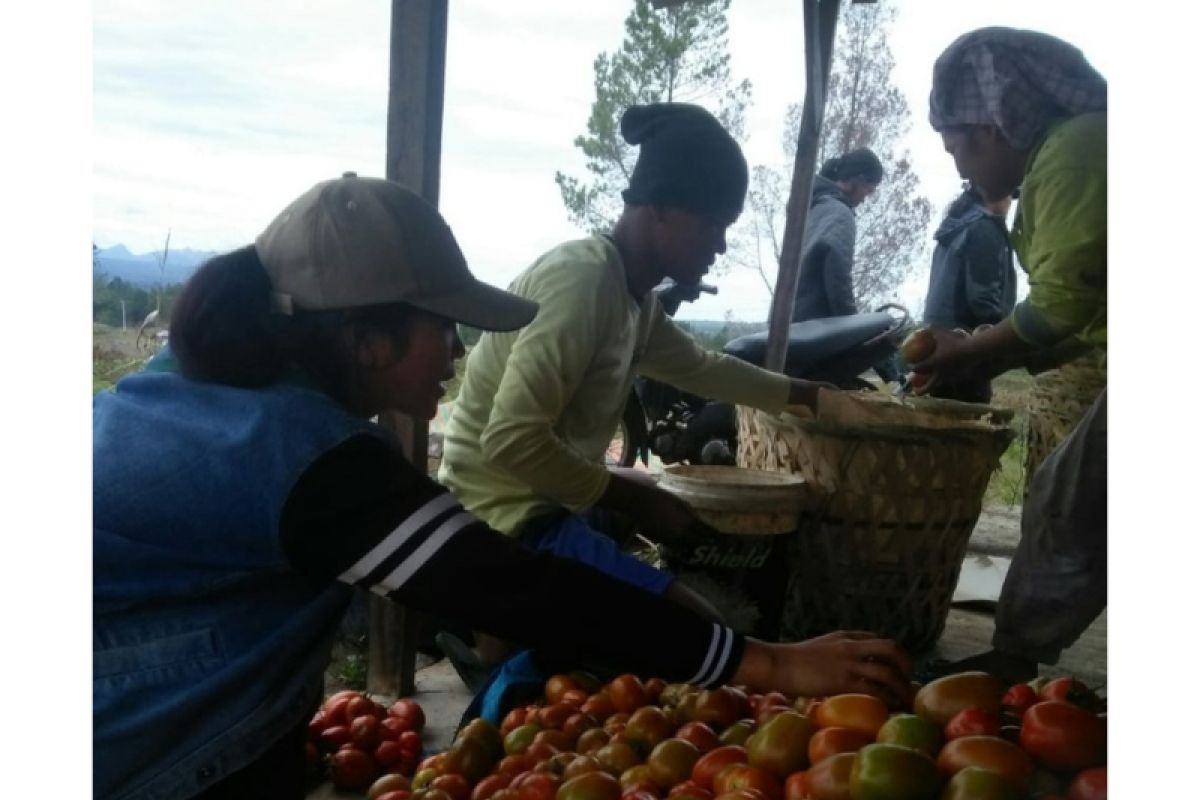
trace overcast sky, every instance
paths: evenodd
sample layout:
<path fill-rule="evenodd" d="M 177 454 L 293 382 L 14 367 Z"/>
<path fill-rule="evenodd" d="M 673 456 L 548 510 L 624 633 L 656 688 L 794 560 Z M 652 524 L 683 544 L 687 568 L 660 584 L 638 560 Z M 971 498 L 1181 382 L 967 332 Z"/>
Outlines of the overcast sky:
<path fill-rule="evenodd" d="M 170 228 L 172 248 L 226 249 L 248 243 L 287 202 L 314 183 L 352 169 L 366 176 L 383 174 L 390 2 L 318 0 L 287 5 L 292 13 L 278 14 L 279 3 L 254 0 L 98 0 L 94 3 L 93 104 L 93 236 L 101 247 L 122 243 L 139 253 L 160 249 Z M 477 275 L 503 286 L 545 249 L 581 233 L 568 221 L 553 177 L 556 169 L 583 176 L 583 160 L 570 142 L 583 131 L 592 100 L 593 58 L 619 47 L 631 2 L 570 0 L 450 1 L 441 206 Z M 902 2 L 891 45 L 897 61 L 895 79 L 915 111 L 909 143 L 924 192 L 938 209 L 957 191 L 958 177 L 924 118 L 932 62 L 955 35 L 989 23 L 1022 26 L 1053 33 L 1077 44 L 1106 76 L 1118 68 L 1102 10 L 1083 0 L 911 0 Z M 799 0 L 734 0 L 729 15 L 733 77 L 752 81 L 754 100 L 747 119 L 747 157 L 752 164 L 782 165 L 780 134 L 787 105 L 803 98 L 802 14 Z M 733 268 L 717 278 L 721 292 L 680 311 L 683 318 L 764 320 L 770 300 L 756 273 Z M 912 304 L 923 298 L 924 272 L 898 298 Z"/>

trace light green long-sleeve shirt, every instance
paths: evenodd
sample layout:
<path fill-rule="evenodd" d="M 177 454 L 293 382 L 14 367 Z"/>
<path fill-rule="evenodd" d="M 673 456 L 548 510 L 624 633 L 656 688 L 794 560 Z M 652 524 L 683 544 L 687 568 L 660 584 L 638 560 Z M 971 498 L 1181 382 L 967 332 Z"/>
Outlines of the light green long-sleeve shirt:
<path fill-rule="evenodd" d="M 1030 156 L 1012 234 L 1015 251 L 1029 278 L 1029 296 L 1015 308 L 1011 322 L 1020 339 L 1047 349 L 1073 339 L 1106 352 L 1107 341 L 1107 112 L 1097 112 L 1075 116 L 1053 126 L 1039 147 Z"/>
<path fill-rule="evenodd" d="M 704 350 L 668 317 L 652 292 L 637 301 L 629 293 L 619 252 L 608 237 L 595 236 L 561 245 L 545 254 L 515 280 L 508 290 L 539 303 L 538 316 L 526 327 L 514 332 L 484 334 L 467 359 L 464 381 L 445 433 L 444 451 L 438 479 L 455 493 L 466 508 L 496 529 L 515 535 L 525 520 L 560 507 L 578 511 L 593 505 L 604 492 L 610 479 L 602 459 L 618 426 L 635 375 L 639 373 L 701 396 L 778 411 L 787 403 L 790 379 L 724 355 Z"/>

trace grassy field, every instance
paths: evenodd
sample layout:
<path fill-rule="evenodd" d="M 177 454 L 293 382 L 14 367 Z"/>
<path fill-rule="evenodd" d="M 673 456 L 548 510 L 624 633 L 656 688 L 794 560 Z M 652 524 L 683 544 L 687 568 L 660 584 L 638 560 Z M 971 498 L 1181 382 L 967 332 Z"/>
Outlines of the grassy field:
<path fill-rule="evenodd" d="M 135 330 L 125 330 L 98 323 L 93 323 L 93 394 L 112 387 L 120 378 L 129 373 L 139 370 L 152 353 L 138 349 Z"/>

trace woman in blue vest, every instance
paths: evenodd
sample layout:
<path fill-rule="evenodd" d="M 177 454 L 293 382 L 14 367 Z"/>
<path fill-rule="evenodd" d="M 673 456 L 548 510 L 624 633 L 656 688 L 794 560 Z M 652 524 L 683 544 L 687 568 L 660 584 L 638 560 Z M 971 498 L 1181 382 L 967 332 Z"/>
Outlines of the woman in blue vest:
<path fill-rule="evenodd" d="M 176 302 L 169 331 L 175 366 L 130 376 L 94 400 L 93 681 L 94 797 L 115 799 L 302 798 L 305 727 L 319 700 L 330 645 L 354 585 L 564 658 L 589 658 L 623 670 L 705 685 L 730 682 L 810 696 L 861 690 L 896 699 L 908 694 L 909 661 L 893 642 L 846 631 L 795 644 L 761 643 L 582 564 L 531 551 L 467 514 L 452 495 L 407 461 L 397 439 L 370 419 L 387 408 L 430 419 L 463 351 L 455 322 L 489 330 L 513 330 L 532 320 L 537 305 L 474 280 L 446 223 L 430 205 L 396 183 L 349 175 L 317 185 L 288 206 L 251 245 L 210 260 L 189 282 Z"/>

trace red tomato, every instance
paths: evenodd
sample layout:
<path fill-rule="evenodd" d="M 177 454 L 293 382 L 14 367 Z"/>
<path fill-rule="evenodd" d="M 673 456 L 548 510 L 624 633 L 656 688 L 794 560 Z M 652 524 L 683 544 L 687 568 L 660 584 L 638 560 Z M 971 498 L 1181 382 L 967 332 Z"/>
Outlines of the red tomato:
<path fill-rule="evenodd" d="M 524 724 L 526 720 L 526 710 L 523 706 L 512 709 L 503 719 L 500 728 L 501 736 L 505 736 L 516 728 Z"/>
<path fill-rule="evenodd" d="M 817 730 L 809 741 L 807 750 L 810 763 L 815 765 L 826 758 L 841 753 L 854 753 L 863 747 L 874 742 L 875 738 L 862 732 L 840 727 L 830 727 Z"/>
<path fill-rule="evenodd" d="M 330 724 L 327 719 L 323 711 L 318 710 L 311 719 L 308 725 L 308 731 L 310 740 L 316 741 L 319 737 L 321 733 Z"/>
<path fill-rule="evenodd" d="M 960 711 L 945 724 L 944 735 L 946 741 L 972 735 L 999 736 L 1001 726 L 999 714 L 982 709 L 973 708 Z"/>
<path fill-rule="evenodd" d="M 346 708 L 351 698 L 342 697 L 326 705 L 324 712 L 325 718 L 329 725 L 348 725 L 349 720 L 346 715 Z"/>
<path fill-rule="evenodd" d="M 511 783 L 510 787 L 516 789 L 519 800 L 554 800 L 559 784 L 557 777 L 547 772 L 531 771 L 520 776 Z"/>
<path fill-rule="evenodd" d="M 561 730 L 567 719 L 578 712 L 576 708 L 564 703 L 558 703 L 540 708 L 537 717 L 537 722 L 544 729 L 550 729 Z"/>
<path fill-rule="evenodd" d="M 733 764 L 722 770 L 713 780 L 713 792 L 718 795 L 745 789 L 758 791 L 768 800 L 782 800 L 782 782 L 768 771 L 743 764 Z"/>
<path fill-rule="evenodd" d="M 498 791 L 509 786 L 514 776 L 501 772 L 497 772 L 482 779 L 473 789 L 470 796 L 470 800 L 489 800 Z"/>
<path fill-rule="evenodd" d="M 338 701 L 345 700 L 347 701 L 352 698 L 359 696 L 361 693 L 355 690 L 342 690 L 333 694 L 326 698 L 322 705 L 322 710 L 327 711 L 333 707 Z"/>
<path fill-rule="evenodd" d="M 1070 785 L 1068 792 L 1067 800 L 1107 800 L 1107 767 L 1097 767 L 1084 770 L 1078 773 Z"/>
<path fill-rule="evenodd" d="M 1005 709 L 1019 718 L 1027 708 L 1037 702 L 1038 698 L 1037 692 L 1028 683 L 1019 683 L 1009 687 L 1001 700 L 1001 706 Z"/>
<path fill-rule="evenodd" d="M 350 724 L 351 741 L 358 747 L 367 752 L 371 752 L 381 739 L 380 732 L 380 721 L 372 714 L 365 714 L 354 718 Z"/>
<path fill-rule="evenodd" d="M 668 797 L 682 795 L 700 800 L 711 800 L 714 796 L 712 792 L 699 786 L 689 779 L 676 784 L 669 789 Z"/>
<path fill-rule="evenodd" d="M 590 695 L 580 708 L 580 712 L 588 714 L 603 722 L 616 713 L 616 709 L 611 697 L 607 692 L 602 692 Z"/>
<path fill-rule="evenodd" d="M 379 734 L 381 739 L 398 740 L 400 735 L 408 729 L 401 720 L 388 716 L 380 721 Z"/>
<path fill-rule="evenodd" d="M 471 793 L 471 788 L 466 778 L 460 774 L 452 773 L 436 777 L 430 784 L 431 788 L 444 790 L 453 800 L 469 800 Z"/>
<path fill-rule="evenodd" d="M 856 755 L 851 753 L 840 753 L 830 757 L 815 765 L 802 774 L 805 800 L 850 800 L 850 778 Z"/>
<path fill-rule="evenodd" d="M 587 700 L 589 696 L 586 691 L 580 688 L 567 690 L 563 693 L 561 701 L 578 709 L 580 709 Z"/>
<path fill-rule="evenodd" d="M 360 694 L 349 699 L 345 708 L 345 717 L 348 721 L 352 721 L 357 718 L 365 715 L 374 716 L 375 708 L 374 710 L 375 702 Z"/>
<path fill-rule="evenodd" d="M 552 705 L 560 703 L 564 694 L 569 690 L 579 689 L 579 685 L 573 678 L 565 674 L 554 674 L 546 682 L 544 688 L 544 692 L 547 703 Z"/>
<path fill-rule="evenodd" d="M 748 754 L 744 747 L 733 745 L 726 745 L 715 749 L 701 756 L 693 767 L 691 779 L 695 784 L 705 789 L 712 789 L 714 778 L 724 769 L 733 764 L 748 764 Z"/>
<path fill-rule="evenodd" d="M 360 750 L 354 749 L 343 749 L 334 753 L 330 761 L 331 779 L 336 788 L 359 790 L 365 789 L 371 784 L 378 774 L 378 767 L 370 755 Z"/>
<path fill-rule="evenodd" d="M 393 791 L 390 791 L 375 797 L 374 800 L 410 800 L 412 795 L 411 791 L 401 790 L 397 790 Z"/>
<path fill-rule="evenodd" d="M 749 699 L 746 694 L 733 687 L 723 686 L 701 691 L 697 697 L 693 714 L 694 719 L 710 724 L 716 730 L 722 730 L 742 719 L 749 717 L 751 710 Z"/>
<path fill-rule="evenodd" d="M 406 753 L 420 754 L 422 747 L 420 734 L 412 730 L 406 730 L 401 732 L 397 738 L 397 742 Z"/>
<path fill-rule="evenodd" d="M 387 771 L 396 771 L 405 760 L 404 751 L 396 741 L 384 738 L 372 751 L 373 756 L 378 764 Z"/>
<path fill-rule="evenodd" d="M 1038 693 L 1039 698 L 1044 701 L 1056 701 L 1072 703 L 1090 711 L 1097 711 L 1101 704 L 1095 693 L 1080 681 L 1070 677 L 1060 677 L 1046 682 L 1041 688 Z"/>
<path fill-rule="evenodd" d="M 676 730 L 675 736 L 690 742 L 698 748 L 702 753 L 706 753 L 718 747 L 720 742 L 715 732 L 707 724 L 697 721 L 693 721 L 685 724 Z"/>
<path fill-rule="evenodd" d="M 318 743 L 321 748 L 327 751 L 334 751 L 343 745 L 351 742 L 351 733 L 349 727 L 342 725 L 336 725 L 327 728 L 319 734 Z"/>
<path fill-rule="evenodd" d="M 402 698 L 393 703 L 388 712 L 392 716 L 407 722 L 410 729 L 419 732 L 425 727 L 425 715 L 419 704 L 411 698 Z"/>
<path fill-rule="evenodd" d="M 508 775 L 510 781 L 520 774 L 532 770 L 537 761 L 531 757 L 527 753 L 507 755 L 500 761 L 495 770 L 496 774 Z"/>
<path fill-rule="evenodd" d="M 566 719 L 562 726 L 562 730 L 572 742 L 577 742 L 582 733 L 588 730 L 601 728 L 598 720 L 591 716 L 580 712 L 576 712 Z"/>
<path fill-rule="evenodd" d="M 627 673 L 614 678 L 608 685 L 608 693 L 616 710 L 620 712 L 630 713 L 648 704 L 649 698 L 645 686 L 639 678 L 632 674 Z"/>
<path fill-rule="evenodd" d="M 659 800 L 658 795 L 646 788 L 636 788 L 622 794 L 621 800 Z"/>
<path fill-rule="evenodd" d="M 644 684 L 647 693 L 649 703 L 658 703 L 663 690 L 667 685 L 665 679 L 654 677 L 647 680 Z"/>
<path fill-rule="evenodd" d="M 1053 770 L 1076 771 L 1105 764 L 1107 737 L 1104 722 L 1094 714 L 1068 702 L 1042 701 L 1029 708 L 1023 717 L 1019 741 L 1020 746 L 1042 763 Z"/>
<path fill-rule="evenodd" d="M 788 776 L 784 783 L 783 792 L 783 800 L 806 800 L 807 796 L 807 792 L 805 784 L 805 771 L 798 771 Z"/>

